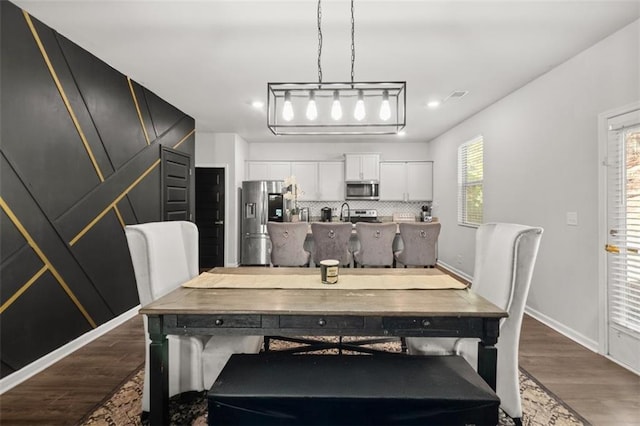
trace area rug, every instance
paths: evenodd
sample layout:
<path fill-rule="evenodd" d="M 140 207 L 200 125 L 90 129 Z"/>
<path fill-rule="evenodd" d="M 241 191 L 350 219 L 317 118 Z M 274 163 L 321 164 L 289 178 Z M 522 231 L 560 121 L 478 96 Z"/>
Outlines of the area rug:
<path fill-rule="evenodd" d="M 559 425 L 557 426 L 591 425 L 587 421 L 541 384 L 526 371 L 520 368 L 520 387 L 522 396 L 523 412 L 523 425 L 536 426 Z M 80 425 L 107 425 L 111 426 L 130 425 L 143 425 L 147 423 L 141 419 L 141 400 L 144 375 L 142 367 L 130 376 L 112 395 L 99 404 L 93 412 L 88 415 L 81 421 Z M 170 399 L 171 425 L 185 425 L 203 426 L 207 425 L 207 413 L 206 392 L 190 392 L 185 394 L 177 395 Z M 274 350 L 290 348 L 293 344 L 286 342 L 273 341 L 270 346 Z M 374 346 L 396 352 L 400 350 L 399 344 L 393 343 L 387 343 Z M 499 425 L 503 426 L 514 425 L 513 421 L 501 411 Z M 329 354 L 337 353 L 335 349 L 312 352 Z"/>

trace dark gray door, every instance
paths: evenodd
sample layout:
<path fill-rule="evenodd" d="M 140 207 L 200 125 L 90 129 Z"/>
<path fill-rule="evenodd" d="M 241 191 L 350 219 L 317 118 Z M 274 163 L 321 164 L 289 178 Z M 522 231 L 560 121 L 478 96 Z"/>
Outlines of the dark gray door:
<path fill-rule="evenodd" d="M 184 220 L 188 221 L 192 219 L 192 215 L 190 209 L 189 193 L 191 173 L 191 158 L 188 154 L 168 148 L 162 147 L 161 153 L 162 199 L 162 217 L 164 221 Z"/>
<path fill-rule="evenodd" d="M 199 230 L 199 258 L 201 268 L 220 267 L 224 266 L 224 249 L 225 199 L 225 189 L 224 168 L 196 168 L 196 224 Z"/>

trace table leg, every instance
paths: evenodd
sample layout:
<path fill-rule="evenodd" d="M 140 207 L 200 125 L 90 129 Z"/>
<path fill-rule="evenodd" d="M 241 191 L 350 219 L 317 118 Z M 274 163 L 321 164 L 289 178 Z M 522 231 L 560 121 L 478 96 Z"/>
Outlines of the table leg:
<path fill-rule="evenodd" d="M 151 426 L 158 425 L 169 425 L 169 419 L 168 377 L 168 344 L 166 335 L 162 333 L 163 318 L 160 316 L 148 316 L 148 327 L 150 339 L 149 362 L 149 373 L 150 381 L 149 385 L 150 405 L 150 413 L 149 418 Z"/>
<path fill-rule="evenodd" d="M 497 354 L 496 345 L 499 333 L 499 319 L 494 320 L 490 319 L 486 319 L 484 322 L 484 330 L 482 339 L 478 344 L 478 350 L 477 369 L 478 373 L 495 392 L 496 389 Z"/>

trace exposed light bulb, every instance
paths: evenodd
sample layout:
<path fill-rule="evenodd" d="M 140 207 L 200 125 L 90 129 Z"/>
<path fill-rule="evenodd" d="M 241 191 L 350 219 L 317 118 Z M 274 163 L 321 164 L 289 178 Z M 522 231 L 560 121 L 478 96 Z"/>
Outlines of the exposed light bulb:
<path fill-rule="evenodd" d="M 318 116 L 317 105 L 316 107 L 315 96 L 315 91 L 311 90 L 309 94 L 309 101 L 307 106 L 306 115 L 307 119 L 311 120 L 315 120 Z"/>
<path fill-rule="evenodd" d="M 363 92 L 362 90 L 358 90 L 358 100 L 357 100 L 354 112 L 354 118 L 359 121 L 363 120 L 365 118 L 366 114 L 363 96 Z"/>
<path fill-rule="evenodd" d="M 380 109 L 379 115 L 381 120 L 386 121 L 391 117 L 391 109 L 390 107 L 388 91 L 384 89 L 383 93 L 383 97 Z"/>
<path fill-rule="evenodd" d="M 291 96 L 289 91 L 285 91 L 283 108 L 282 115 L 283 119 L 286 121 L 291 121 L 294 117 L 294 113 L 291 101 Z"/>
<path fill-rule="evenodd" d="M 339 97 L 339 93 L 336 89 L 333 93 L 333 100 L 331 112 L 331 117 L 336 121 L 341 119 L 342 117 L 342 109 Z"/>

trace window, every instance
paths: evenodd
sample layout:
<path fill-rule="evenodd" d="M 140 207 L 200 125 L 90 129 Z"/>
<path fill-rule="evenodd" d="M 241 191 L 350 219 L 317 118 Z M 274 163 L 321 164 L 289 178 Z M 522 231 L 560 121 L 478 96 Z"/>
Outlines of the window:
<path fill-rule="evenodd" d="M 483 223 L 483 136 L 478 136 L 472 140 L 462 144 L 458 149 L 458 223 L 461 225 L 477 226 Z"/>

